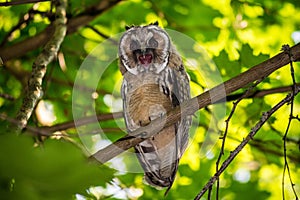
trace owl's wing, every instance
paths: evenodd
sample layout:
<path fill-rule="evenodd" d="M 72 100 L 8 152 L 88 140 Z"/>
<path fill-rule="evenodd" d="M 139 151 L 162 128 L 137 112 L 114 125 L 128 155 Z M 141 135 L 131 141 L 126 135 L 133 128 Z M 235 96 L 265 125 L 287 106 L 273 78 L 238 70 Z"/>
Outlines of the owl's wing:
<path fill-rule="evenodd" d="M 170 94 L 171 94 L 170 98 L 172 102 L 173 107 L 179 106 L 179 105 L 188 100 L 191 98 L 190 93 L 189 77 L 184 68 L 181 58 L 177 53 L 174 53 L 170 55 L 169 69 L 171 74 L 172 74 L 172 79 L 171 77 L 172 83 L 168 84 L 171 91 Z M 180 159 L 184 152 L 188 144 L 189 130 L 191 123 L 192 117 L 190 116 L 186 116 L 188 117 L 181 117 L 181 120 L 179 121 L 175 124 L 176 128 L 176 136 L 178 151 L 178 159 Z"/>
<path fill-rule="evenodd" d="M 181 117 L 180 121 L 179 121 L 173 125 L 174 129 L 174 142 L 169 144 L 167 148 L 168 148 L 166 157 L 169 157 L 169 159 L 173 159 L 169 163 L 169 184 L 165 194 L 167 194 L 173 184 L 178 167 L 179 161 L 188 145 L 189 134 L 189 130 L 191 123 L 191 116 L 186 117 Z M 190 99 L 190 93 L 189 78 L 187 74 L 184 69 L 181 59 L 177 66 L 170 65 L 166 71 L 167 75 L 165 81 L 165 85 L 166 89 L 164 90 L 169 90 L 166 95 L 169 95 L 173 108 L 180 106 L 180 104 L 189 99 Z M 175 148 L 172 148 L 174 144 Z"/>

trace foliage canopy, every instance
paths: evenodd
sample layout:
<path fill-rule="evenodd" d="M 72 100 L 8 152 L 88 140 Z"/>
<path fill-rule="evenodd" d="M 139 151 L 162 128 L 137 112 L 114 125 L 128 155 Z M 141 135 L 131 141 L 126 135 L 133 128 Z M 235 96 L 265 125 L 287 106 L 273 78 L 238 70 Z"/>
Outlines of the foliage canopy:
<path fill-rule="evenodd" d="M 220 78 L 208 83 L 210 78 L 203 75 L 201 71 L 189 65 L 194 59 L 187 59 L 186 64 L 191 80 L 192 95 L 195 96 L 241 73 L 280 52 L 281 46 L 285 44 L 293 45 L 300 42 L 300 5 L 298 0 L 243 0 L 162 1 L 152 0 L 148 1 L 134 0 L 127 1 L 69 0 L 67 9 L 68 25 L 68 33 L 63 42 L 55 61 L 48 65 L 46 75 L 43 81 L 43 96 L 40 100 L 22 135 L 16 136 L 11 130 L 15 123 L 14 119 L 20 108 L 34 61 L 41 51 L 41 46 L 25 51 L 32 45 L 25 42 L 28 38 L 41 39 L 37 36 L 50 26 L 55 17 L 51 2 L 29 3 L 4 7 L 0 7 L 0 56 L 4 63 L 0 68 L 0 141 L 0 196 L 12 199 L 162 199 L 164 191 L 157 190 L 144 184 L 142 180 L 143 173 L 133 173 L 134 163 L 120 156 L 105 166 L 88 162 L 85 155 L 125 135 L 125 127 L 122 117 L 118 113 L 121 109 L 120 85 L 122 77 L 116 59 L 104 70 L 100 82 L 95 72 L 101 71 L 101 65 L 92 66 L 96 70 L 84 71 L 81 75 L 87 80 L 95 80 L 97 84 L 94 89 L 89 85 L 82 84 L 81 93 L 74 101 L 74 84 L 83 62 L 99 44 L 109 38 L 124 31 L 125 25 L 150 23 L 157 21 L 164 28 L 178 31 L 195 41 L 205 49 L 216 65 L 209 65 L 211 72 L 220 73 Z M 285 199 L 295 198 L 287 173 L 282 177 L 287 160 L 295 190 L 300 196 L 300 160 L 299 143 L 300 139 L 299 126 L 300 98 L 296 96 L 293 103 L 293 117 L 285 142 L 283 140 L 289 121 L 291 104 L 287 105 L 278 110 L 259 131 L 253 140 L 243 149 L 220 177 L 219 197 L 223 199 L 282 199 L 282 179 L 285 179 Z M 233 107 L 232 99 L 237 100 L 233 95 L 238 95 L 248 89 L 244 87 L 234 94 L 222 105 L 209 106 L 197 112 L 194 121 L 197 125 L 192 129 L 190 145 L 181 161 L 175 183 L 166 199 L 193 199 L 210 178 L 216 171 L 216 162 L 220 151 L 227 118 Z M 223 156 L 221 160 L 225 159 L 246 136 L 261 117 L 263 112 L 268 111 L 291 91 L 292 80 L 289 66 L 285 66 L 270 75 L 254 88 L 255 93 L 263 92 L 260 97 L 253 96 L 240 101 L 233 115 L 230 119 Z M 85 118 L 91 117 L 90 106 L 95 107 L 95 112 L 99 117 L 99 123 L 83 122 L 84 125 L 76 128 L 72 123 L 75 113 L 83 111 Z M 96 56 L 105 61 L 109 56 L 98 47 Z M 99 141 L 98 130 L 99 124 L 108 139 Z M 294 62 L 296 83 L 299 79 L 299 63 Z M 82 133 L 96 136 L 83 139 Z M 112 48 L 116 45 L 117 39 L 110 40 Z M 216 189 L 213 185 L 212 196 L 216 196 Z M 15 47 L 20 47 L 23 51 L 19 52 Z M 220 115 L 217 109 L 224 109 Z M 109 113 L 115 113 L 115 120 Z M 200 69 L 202 63 L 196 62 Z M 7 60 L 4 55 L 11 55 Z"/>

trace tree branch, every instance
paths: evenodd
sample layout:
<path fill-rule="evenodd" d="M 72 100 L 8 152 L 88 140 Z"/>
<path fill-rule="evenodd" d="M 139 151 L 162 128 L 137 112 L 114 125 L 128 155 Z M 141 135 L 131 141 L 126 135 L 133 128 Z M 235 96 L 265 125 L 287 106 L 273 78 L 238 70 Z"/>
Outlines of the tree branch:
<path fill-rule="evenodd" d="M 66 33 L 66 24 L 67 20 L 66 15 L 66 8 L 67 4 L 66 0 L 62 0 L 57 2 L 56 11 L 56 18 L 53 24 L 55 28 L 54 33 L 49 41 L 45 46 L 42 52 L 41 52 L 33 63 L 31 76 L 28 83 L 28 88 L 26 93 L 21 107 L 18 113 L 16 118 L 19 122 L 18 129 L 23 129 L 27 124 L 27 122 L 31 115 L 37 102 L 42 96 L 42 80 L 46 72 L 47 65 L 55 58 Z"/>
<path fill-rule="evenodd" d="M 291 86 L 285 86 L 268 89 L 262 90 L 257 90 L 249 92 L 244 98 L 259 98 L 272 94 L 278 93 L 291 92 L 293 88 L 293 85 L 289 85 Z M 243 92 L 242 94 L 238 94 L 228 95 L 226 99 L 226 101 L 233 101 L 239 99 L 242 95 L 243 97 Z M 300 86 L 300 83 L 296 83 L 296 86 Z"/>
<path fill-rule="evenodd" d="M 50 38 L 54 31 L 55 27 L 51 23 L 45 30 L 34 36 L 15 44 L 11 46 L 5 47 L 0 49 L 0 57 L 4 63 L 12 59 L 20 57 L 31 51 L 43 46 L 46 42 L 50 40 Z M 104 12 L 122 0 L 104 0 L 89 8 L 82 14 L 68 20 L 67 29 L 67 34 L 71 34 L 77 31 L 81 27 L 85 26 L 91 21 Z"/>
<path fill-rule="evenodd" d="M 6 99 L 10 101 L 14 101 L 16 99 L 14 97 L 8 94 L 2 93 L 0 93 L 0 97 Z"/>
<path fill-rule="evenodd" d="M 12 1 L 8 2 L 9 1 L 4 2 L 0 2 L 0 7 L 3 6 L 12 6 L 24 4 L 35 3 L 48 1 L 52 1 L 50 0 L 20 0 L 16 1 Z"/>
<path fill-rule="evenodd" d="M 91 29 L 92 30 L 97 34 L 103 38 L 106 39 L 108 39 L 113 45 L 118 46 L 119 43 L 117 43 L 119 42 L 111 38 L 107 35 L 106 35 L 103 33 L 99 31 L 99 30 L 92 26 L 86 26 L 86 27 Z"/>
<path fill-rule="evenodd" d="M 100 121 L 110 120 L 113 119 L 120 118 L 124 115 L 123 114 L 122 112 L 115 112 L 117 113 L 113 113 L 101 114 L 97 115 L 96 118 L 94 116 L 86 117 L 81 118 L 76 120 L 76 125 L 75 127 L 75 122 L 73 121 L 66 122 L 64 123 L 58 124 L 48 127 L 39 127 L 39 129 L 43 129 L 43 131 L 45 131 L 50 134 L 57 131 L 68 130 L 66 129 L 74 128 L 77 126 L 87 125 L 88 124 L 93 123 L 97 123 Z"/>
<path fill-rule="evenodd" d="M 271 58 L 251 68 L 245 72 L 221 84 L 182 104 L 181 107 L 177 107 L 172 110 L 162 117 L 152 121 L 148 126 L 140 128 L 130 134 L 120 139 L 106 147 L 98 151 L 90 156 L 95 158 L 102 163 L 104 163 L 126 150 L 134 146 L 157 133 L 161 128 L 170 126 L 180 119 L 181 116 L 185 116 L 192 115 L 198 110 L 213 103 L 220 101 L 224 101 L 226 97 L 223 92 L 225 88 L 225 95 L 228 95 L 237 90 L 244 87 L 248 84 L 268 76 L 273 72 L 282 67 L 286 65 L 290 62 L 289 56 L 282 52 Z M 294 61 L 300 61 L 300 43 L 290 49 Z"/>

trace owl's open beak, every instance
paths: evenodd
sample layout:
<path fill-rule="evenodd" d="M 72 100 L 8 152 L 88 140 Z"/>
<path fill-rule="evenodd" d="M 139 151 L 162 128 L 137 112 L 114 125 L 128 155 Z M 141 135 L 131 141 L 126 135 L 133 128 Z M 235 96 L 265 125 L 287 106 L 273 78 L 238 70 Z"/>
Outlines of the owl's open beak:
<path fill-rule="evenodd" d="M 142 64 L 146 66 L 150 64 L 152 61 L 152 55 L 153 54 L 149 53 L 144 54 L 144 52 L 141 56 L 140 54 L 138 58 L 141 63 Z"/>

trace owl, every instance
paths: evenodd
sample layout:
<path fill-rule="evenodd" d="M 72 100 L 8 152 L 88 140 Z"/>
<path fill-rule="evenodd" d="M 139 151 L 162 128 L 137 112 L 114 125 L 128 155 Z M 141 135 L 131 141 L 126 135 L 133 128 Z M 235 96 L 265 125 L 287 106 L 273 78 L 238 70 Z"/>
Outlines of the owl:
<path fill-rule="evenodd" d="M 167 32 L 158 26 L 158 22 L 143 26 L 136 26 L 126 27 L 126 31 L 120 39 L 119 46 L 119 64 L 120 70 L 123 76 L 121 91 L 123 103 L 124 117 L 128 133 L 129 134 L 139 128 L 150 124 L 152 120 L 160 118 L 169 111 L 190 98 L 189 78 L 184 68 L 181 57 L 173 45 Z M 179 161 L 187 146 L 188 142 L 189 130 L 191 122 L 191 116 L 181 118 L 178 122 L 171 126 L 164 128 L 152 137 L 142 142 L 134 147 L 138 159 L 145 173 L 144 179 L 149 184 L 160 188 L 167 187 L 166 193 L 169 191 L 174 181 Z"/>

